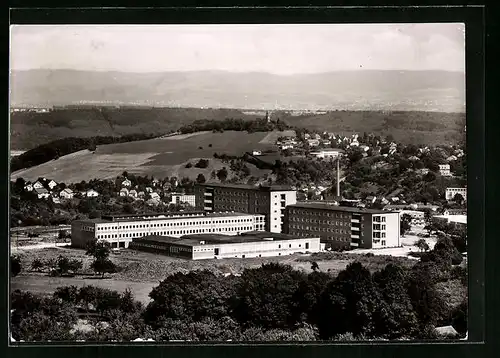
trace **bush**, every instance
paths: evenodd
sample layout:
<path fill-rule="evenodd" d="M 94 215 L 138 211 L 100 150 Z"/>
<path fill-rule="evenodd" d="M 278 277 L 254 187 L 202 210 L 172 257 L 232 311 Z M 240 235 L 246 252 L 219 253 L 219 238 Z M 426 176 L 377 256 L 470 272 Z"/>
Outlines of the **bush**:
<path fill-rule="evenodd" d="M 15 255 L 11 255 L 10 260 L 11 268 L 10 266 L 11 276 L 13 277 L 17 276 L 21 271 L 22 267 L 21 266 L 21 261 L 19 256 Z"/>
<path fill-rule="evenodd" d="M 189 161 L 185 166 L 185 168 L 191 168 L 193 166 Z"/>
<path fill-rule="evenodd" d="M 196 168 L 207 168 L 209 164 L 209 160 L 204 159 L 200 159 L 195 165 Z"/>

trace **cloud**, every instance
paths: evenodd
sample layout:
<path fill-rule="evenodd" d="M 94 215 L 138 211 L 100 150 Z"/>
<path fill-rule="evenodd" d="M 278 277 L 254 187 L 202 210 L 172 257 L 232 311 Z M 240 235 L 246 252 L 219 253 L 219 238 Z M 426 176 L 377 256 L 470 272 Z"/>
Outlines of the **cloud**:
<path fill-rule="evenodd" d="M 28 26 L 24 25 L 11 27 L 11 66 L 15 69 L 46 68 L 62 68 L 145 72 L 201 70 L 262 71 L 283 74 L 350 70 L 362 68 L 377 69 L 402 69 L 417 70 L 421 69 L 464 70 L 465 49 L 462 24 L 294 24 L 290 25 L 179 25 L 145 26 L 134 25 L 96 26 L 85 25 L 71 26 Z"/>

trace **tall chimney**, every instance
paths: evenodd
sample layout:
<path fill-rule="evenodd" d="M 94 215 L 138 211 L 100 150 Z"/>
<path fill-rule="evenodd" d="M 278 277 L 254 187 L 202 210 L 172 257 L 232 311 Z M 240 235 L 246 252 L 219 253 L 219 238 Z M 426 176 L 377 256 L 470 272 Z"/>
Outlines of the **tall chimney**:
<path fill-rule="evenodd" d="M 336 178 L 336 185 L 337 185 L 336 189 L 336 193 L 339 198 L 341 197 L 340 190 L 340 177 L 339 168 L 340 154 L 337 158 Z"/>

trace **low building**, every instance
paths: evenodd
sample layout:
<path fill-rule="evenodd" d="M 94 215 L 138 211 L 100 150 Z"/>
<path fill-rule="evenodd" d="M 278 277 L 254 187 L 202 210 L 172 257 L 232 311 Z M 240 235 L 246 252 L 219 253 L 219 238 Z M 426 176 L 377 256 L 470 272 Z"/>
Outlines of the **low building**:
<path fill-rule="evenodd" d="M 54 187 L 56 187 L 58 185 L 54 180 L 50 180 L 50 181 L 47 185 L 51 191 L 52 189 L 53 191 Z"/>
<path fill-rule="evenodd" d="M 439 174 L 442 176 L 450 176 L 452 175 L 450 169 L 450 165 L 448 164 L 440 164 L 439 167 Z"/>
<path fill-rule="evenodd" d="M 320 237 L 322 242 L 326 243 L 329 247 L 346 249 L 353 248 L 384 248 L 400 246 L 400 214 L 396 212 L 350 207 L 338 206 L 320 203 L 298 203 L 286 207 L 285 221 L 286 233 L 302 237 Z"/>
<path fill-rule="evenodd" d="M 119 197 L 120 196 L 124 197 L 129 195 L 129 190 L 126 188 L 122 188 L 119 193 Z"/>
<path fill-rule="evenodd" d="M 72 199 L 74 195 L 74 193 L 71 189 L 67 188 L 66 188 L 60 192 L 59 196 L 64 199 Z"/>
<path fill-rule="evenodd" d="M 88 197 L 98 197 L 99 195 L 100 194 L 96 191 L 92 189 L 91 189 L 87 191 L 86 190 L 85 196 Z"/>
<path fill-rule="evenodd" d="M 126 179 L 124 180 L 123 180 L 121 184 L 123 188 L 124 187 L 130 187 L 132 183 L 131 182 L 130 180 Z"/>
<path fill-rule="evenodd" d="M 128 196 L 133 198 L 137 198 L 138 194 L 136 190 L 134 189 L 133 189 L 129 191 Z"/>
<path fill-rule="evenodd" d="M 186 203 L 194 207 L 196 204 L 196 197 L 193 193 L 193 195 L 189 195 L 177 193 L 172 193 L 171 195 L 171 199 L 170 203 L 173 204 L 179 204 Z"/>
<path fill-rule="evenodd" d="M 446 188 L 445 193 L 445 199 L 449 201 L 450 201 L 454 200 L 455 196 L 455 195 L 460 194 L 463 198 L 465 202 L 467 199 L 467 188 Z"/>
<path fill-rule="evenodd" d="M 468 227 L 467 226 L 467 215 L 436 215 L 432 218 L 434 222 L 438 222 L 452 224 L 456 226 L 460 226 L 464 228 Z"/>
<path fill-rule="evenodd" d="M 298 252 L 311 253 L 320 252 L 320 241 L 319 237 L 312 237 L 304 238 L 285 234 L 266 232 L 249 232 L 236 235 L 204 234 L 186 235 L 179 238 L 164 236 L 148 236 L 141 238 L 133 239 L 129 247 L 138 250 L 152 252 L 169 256 L 179 257 L 193 260 L 235 258 L 268 257 L 291 255 Z"/>
<path fill-rule="evenodd" d="M 230 212 L 218 213 L 192 212 L 176 212 L 174 213 L 103 216 L 99 219 L 79 220 L 73 221 L 71 226 L 72 246 L 81 248 L 85 248 L 88 243 L 93 240 L 103 240 L 111 243 L 111 247 L 127 247 L 133 238 L 137 238 L 154 235 L 178 237 L 190 234 L 216 234 L 233 235 L 249 231 L 260 231 L 265 229 L 265 216 Z"/>
<path fill-rule="evenodd" d="M 28 191 L 29 192 L 33 191 L 33 189 L 34 189 L 32 184 L 30 183 L 29 183 L 24 186 L 24 190 Z"/>
<path fill-rule="evenodd" d="M 36 188 L 34 191 L 39 199 L 47 199 L 50 195 L 50 194 L 47 189 L 43 188 Z"/>
<path fill-rule="evenodd" d="M 39 180 L 37 180 L 33 185 L 33 189 L 41 189 L 45 188 L 43 183 Z"/>
<path fill-rule="evenodd" d="M 322 149 L 317 151 L 311 152 L 311 155 L 315 156 L 318 158 L 336 158 L 344 152 L 342 149 L 326 148 L 327 149 Z"/>

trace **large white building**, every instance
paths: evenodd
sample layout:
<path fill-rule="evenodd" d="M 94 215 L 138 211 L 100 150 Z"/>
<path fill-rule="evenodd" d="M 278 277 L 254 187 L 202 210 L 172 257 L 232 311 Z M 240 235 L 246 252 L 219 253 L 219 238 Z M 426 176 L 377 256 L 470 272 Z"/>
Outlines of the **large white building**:
<path fill-rule="evenodd" d="M 467 188 L 446 188 L 445 192 L 445 196 L 446 200 L 450 201 L 454 199 L 456 194 L 461 194 L 465 201 L 467 200 Z"/>
<path fill-rule="evenodd" d="M 143 251 L 153 252 L 159 254 L 178 257 L 195 260 L 208 259 L 241 258 L 282 256 L 289 255 L 299 252 L 304 252 L 312 253 L 321 251 L 320 237 L 311 237 L 305 238 L 277 233 L 263 232 L 249 232 L 237 235 L 199 234 L 182 236 L 182 238 L 177 238 L 162 236 L 151 236 L 135 239 L 131 243 L 130 248 Z"/>
<path fill-rule="evenodd" d="M 397 247 L 401 246 L 400 237 L 400 213 L 396 212 L 370 209 L 338 206 L 325 203 L 312 203 L 302 202 L 287 207 L 286 222 L 286 233 L 301 237 L 314 237 L 319 236 L 323 242 L 332 248 L 341 248 L 345 249 L 356 248 L 382 248 Z"/>
<path fill-rule="evenodd" d="M 104 240 L 110 242 L 113 248 L 118 247 L 127 248 L 132 239 L 152 235 L 178 237 L 191 234 L 212 234 L 235 235 L 243 232 L 254 231 L 261 231 L 265 229 L 265 216 L 230 212 L 207 213 L 201 212 L 178 212 L 158 214 L 104 216 L 100 219 L 79 220 L 73 221 L 71 226 L 72 246 L 81 248 L 85 248 L 90 241 L 97 240 Z"/>

